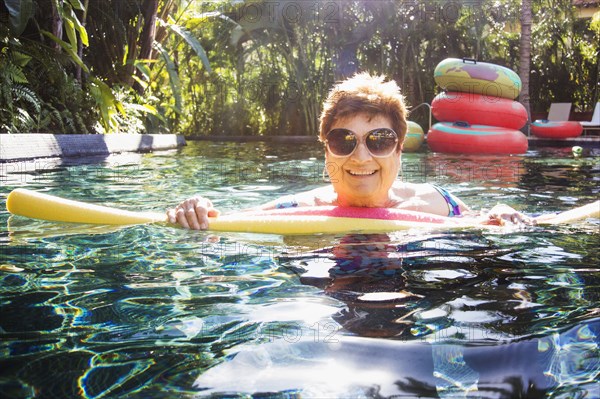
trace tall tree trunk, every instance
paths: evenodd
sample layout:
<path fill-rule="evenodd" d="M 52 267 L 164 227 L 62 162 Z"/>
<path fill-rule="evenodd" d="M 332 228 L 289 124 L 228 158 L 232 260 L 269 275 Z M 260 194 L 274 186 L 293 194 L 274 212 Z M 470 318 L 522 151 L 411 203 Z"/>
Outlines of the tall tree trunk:
<path fill-rule="evenodd" d="M 519 100 L 523 105 L 527 111 L 529 121 L 531 121 L 530 103 L 529 82 L 531 63 L 531 38 L 532 16 L 532 0 L 522 0 L 521 11 L 521 26 L 520 49 L 520 57 L 519 74 L 522 84 Z"/>
<path fill-rule="evenodd" d="M 63 30 L 63 23 L 62 18 L 56 6 L 61 6 L 57 2 L 51 1 L 52 8 L 51 25 L 52 31 L 51 31 L 53 35 L 62 40 Z M 52 46 L 57 52 L 60 52 L 61 48 L 59 44 L 53 41 Z"/>
<path fill-rule="evenodd" d="M 152 53 L 153 45 L 156 35 L 156 25 L 159 0 L 145 0 L 142 7 L 144 23 L 139 40 L 140 46 L 140 51 L 137 59 L 152 59 Z M 143 94 L 144 88 L 136 82 L 133 87 L 139 94 Z M 135 73 L 137 72 L 133 71 L 131 72 Z"/>
<path fill-rule="evenodd" d="M 150 59 L 152 55 L 152 46 L 155 39 L 157 15 L 159 0 L 145 0 L 142 9 L 144 21 L 144 24 L 140 39 L 140 52 L 139 57 L 142 59 Z"/>

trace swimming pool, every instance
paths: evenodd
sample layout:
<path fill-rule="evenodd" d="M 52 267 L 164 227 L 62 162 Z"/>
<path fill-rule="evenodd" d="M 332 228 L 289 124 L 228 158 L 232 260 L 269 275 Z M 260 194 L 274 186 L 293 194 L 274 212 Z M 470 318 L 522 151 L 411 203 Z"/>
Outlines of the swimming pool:
<path fill-rule="evenodd" d="M 122 228 L 59 224 L 11 217 L 1 212 L 0 397 L 166 398 L 227 397 L 475 397 L 599 397 L 600 273 L 600 223 L 596 220 L 573 226 L 537 227 L 500 233 L 480 230 L 301 236 L 193 232 L 154 224 Z M 42 160 L 0 165 L 2 208 L 9 190 L 22 186 L 63 196 L 133 210 L 161 210 L 196 192 L 205 194 L 222 210 L 233 210 L 261 203 L 280 195 L 322 185 L 323 156 L 319 145 L 297 144 L 284 148 L 281 144 L 192 142 L 184 149 L 165 153 L 120 155 L 86 160 Z M 600 150 L 587 151 L 582 158 L 573 158 L 569 149 L 539 149 L 521 157 L 463 156 L 422 153 L 403 156 L 402 179 L 417 182 L 431 181 L 445 186 L 475 208 L 490 207 L 501 201 L 532 214 L 559 211 L 596 200 L 600 189 Z"/>

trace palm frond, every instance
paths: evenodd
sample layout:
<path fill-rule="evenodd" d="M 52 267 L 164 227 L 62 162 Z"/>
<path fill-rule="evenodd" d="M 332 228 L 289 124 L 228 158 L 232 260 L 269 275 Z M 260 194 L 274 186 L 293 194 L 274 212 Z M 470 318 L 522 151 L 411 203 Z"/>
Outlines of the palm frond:
<path fill-rule="evenodd" d="M 28 87 L 23 85 L 18 84 L 13 86 L 12 90 L 14 96 L 17 101 L 24 101 L 33 107 L 36 113 L 38 113 L 41 111 L 42 103 L 38 96 L 32 89 Z"/>
<path fill-rule="evenodd" d="M 212 74 L 212 70 L 206 53 L 203 47 L 196 37 L 195 37 L 186 29 L 184 27 L 177 24 L 161 21 L 162 24 L 170 29 L 184 40 L 194 51 L 200 59 L 202 63 L 208 72 Z"/>
<path fill-rule="evenodd" d="M 177 69 L 175 64 L 171 58 L 167 50 L 159 43 L 155 41 L 154 46 L 159 52 L 161 56 L 165 62 L 167 71 L 169 76 L 169 81 L 175 101 L 175 105 L 174 109 L 179 115 L 181 112 L 183 103 L 182 98 L 181 83 Z"/>

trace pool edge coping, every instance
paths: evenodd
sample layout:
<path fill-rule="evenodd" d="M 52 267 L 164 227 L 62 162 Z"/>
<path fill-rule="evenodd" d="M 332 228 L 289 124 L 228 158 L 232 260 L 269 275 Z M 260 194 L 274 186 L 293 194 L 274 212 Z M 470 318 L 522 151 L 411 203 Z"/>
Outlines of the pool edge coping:
<path fill-rule="evenodd" d="M 129 152 L 149 152 L 174 149 L 187 145 L 184 136 L 173 134 L 134 134 L 120 133 L 101 135 L 103 134 L 57 134 L 35 133 L 20 133 L 18 134 L 0 134 L 0 163 L 4 163 L 43 158 L 64 158 L 90 156 L 107 156 L 111 154 Z"/>
<path fill-rule="evenodd" d="M 187 145 L 187 141 L 240 142 L 255 142 L 290 143 L 294 144 L 318 142 L 318 138 L 314 136 L 200 136 L 194 135 L 186 136 L 175 134 L 129 134 L 125 133 L 105 134 L 57 134 L 35 133 L 21 133 L 17 134 L 0 134 L 0 163 L 5 163 L 45 158 L 68 158 L 90 156 L 106 156 L 117 153 L 136 152 L 141 153 L 175 149 Z M 580 137 L 572 139 L 557 140 L 528 137 L 530 146 L 535 147 L 547 145 L 554 146 L 565 146 L 580 145 L 597 147 L 600 142 L 600 137 L 586 138 Z"/>

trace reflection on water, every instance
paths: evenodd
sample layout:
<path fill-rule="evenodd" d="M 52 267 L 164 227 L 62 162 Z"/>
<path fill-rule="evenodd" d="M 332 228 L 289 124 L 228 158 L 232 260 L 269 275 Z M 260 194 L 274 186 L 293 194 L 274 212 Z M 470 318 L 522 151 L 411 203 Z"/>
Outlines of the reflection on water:
<path fill-rule="evenodd" d="M 538 346 L 539 352 L 548 352 L 551 359 L 546 374 L 551 377 L 558 383 L 559 391 L 563 390 L 568 392 L 573 385 L 597 384 L 598 378 L 600 375 L 600 354 L 598 330 L 584 324 L 561 334 L 555 333 L 540 340 Z"/>
<path fill-rule="evenodd" d="M 5 397 L 164 398 L 266 392 L 282 397 L 372 397 L 400 395 L 407 397 L 598 397 L 600 313 L 599 223 L 596 219 L 576 226 L 534 227 L 521 231 L 453 231 L 301 236 L 293 237 L 229 233 L 218 236 L 161 226 L 104 227 L 61 224 L 12 218 L 2 211 L 0 237 L 0 396 Z M 0 165 L 1 197 L 21 185 L 72 198 L 137 210 L 161 210 L 196 192 L 207 193 L 223 211 L 258 204 L 283 194 L 320 186 L 323 161 L 320 146 L 299 146 L 286 150 L 261 143 L 229 144 L 192 143 L 176 158 L 173 153 L 107 157 L 87 162 L 44 161 L 44 167 L 27 164 Z M 577 159 L 556 150 L 519 157 L 462 157 L 434 154 L 405 154 L 402 179 L 410 181 L 432 181 L 447 187 L 475 208 L 490 207 L 500 200 L 533 213 L 560 211 L 598 198 L 599 166 L 596 152 Z"/>
<path fill-rule="evenodd" d="M 486 237 L 483 233 L 456 234 L 450 233 L 416 238 L 396 236 L 393 241 L 388 235 L 350 235 L 340 238 L 339 244 L 325 250 L 314 251 L 313 256 L 304 255 L 301 259 L 287 258 L 291 268 L 300 270 L 302 282 L 322 288 L 326 294 L 342 301 L 346 306 L 332 317 L 346 331 L 365 337 L 384 337 L 407 342 L 427 342 L 431 344 L 419 349 L 433 360 L 431 376 L 435 377 L 433 384 L 439 397 L 462 397 L 466 395 L 487 395 L 510 378 L 519 378 L 518 391 L 507 391 L 505 398 L 520 392 L 526 397 L 533 397 L 536 388 L 541 396 L 551 387 L 567 387 L 570 395 L 582 385 L 590 387 L 600 371 L 598 322 L 594 323 L 595 332 L 586 324 L 565 333 L 553 332 L 551 349 L 545 338 L 539 340 L 532 338 L 541 331 L 555 331 L 580 318 L 575 314 L 590 312 L 592 320 L 598 320 L 596 289 L 588 286 L 575 269 L 560 271 L 561 251 L 566 261 L 580 256 L 569 255 L 550 244 L 547 253 L 556 252 L 554 257 L 513 264 L 514 253 L 545 252 L 539 241 L 524 234 Z M 480 345 L 479 351 L 493 351 L 495 345 L 514 342 L 512 365 L 525 362 L 528 368 L 524 375 L 515 374 L 510 365 L 503 366 L 494 362 L 491 373 L 489 361 L 485 364 L 473 362 L 466 356 L 464 342 Z M 583 276 L 595 275 L 597 280 L 599 269 L 580 270 Z M 554 262 L 554 276 L 548 276 L 548 259 Z M 540 385 L 527 388 L 528 379 L 540 379 Z M 595 236 L 587 248 L 591 253 L 597 240 Z M 555 291 L 557 286 L 566 289 L 562 295 Z M 535 369 L 529 362 L 537 358 Z M 497 376 L 490 380 L 489 373 Z M 325 268 L 317 263 L 327 263 Z M 527 344 L 517 343 L 524 339 Z"/>
<path fill-rule="evenodd" d="M 454 398 L 458 397 L 499 398 L 597 397 L 598 357 L 598 343 L 578 343 L 579 347 L 559 350 L 543 348 L 544 339 L 531 339 L 493 344 L 467 345 L 456 343 L 429 343 L 343 336 L 334 343 L 309 339 L 291 340 L 280 339 L 253 345 L 236 346 L 226 361 L 199 375 L 193 385 L 208 396 L 220 392 L 264 392 L 301 393 L 309 397 L 415 397 Z M 556 335 L 559 340 L 574 335 L 578 329 L 594 330 L 597 337 L 600 327 L 597 321 L 586 326 L 573 328 Z M 557 361 L 563 378 L 559 386 L 550 370 Z"/>

